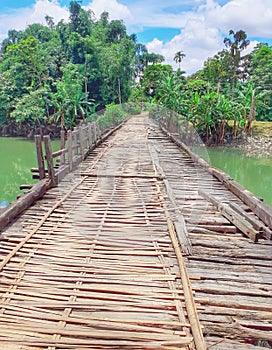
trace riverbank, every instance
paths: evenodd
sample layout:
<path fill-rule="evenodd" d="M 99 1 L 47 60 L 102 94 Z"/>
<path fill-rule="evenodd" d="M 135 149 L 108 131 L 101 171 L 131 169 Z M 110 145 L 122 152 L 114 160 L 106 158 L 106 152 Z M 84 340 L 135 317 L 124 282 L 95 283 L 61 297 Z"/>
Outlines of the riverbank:
<path fill-rule="evenodd" d="M 59 138 L 61 129 L 59 126 L 51 125 L 31 125 L 24 123 L 19 123 L 11 122 L 8 124 L 0 126 L 0 137 L 5 137 L 24 138 L 29 140 L 33 140 L 35 135 L 50 135 L 51 139 L 55 139 Z"/>
<path fill-rule="evenodd" d="M 254 121 L 251 131 L 249 135 L 240 135 L 238 139 L 234 140 L 227 145 L 223 145 L 231 148 L 238 149 L 245 152 L 247 156 L 250 156 L 260 158 L 272 158 L 272 122 L 266 122 Z"/>
<path fill-rule="evenodd" d="M 257 135 L 253 136 L 250 136 L 246 137 L 242 143 L 238 143 L 233 145 L 233 148 L 239 149 L 243 151 L 245 151 L 247 156 L 253 156 L 259 158 L 272 158 L 272 137 L 262 136 Z"/>

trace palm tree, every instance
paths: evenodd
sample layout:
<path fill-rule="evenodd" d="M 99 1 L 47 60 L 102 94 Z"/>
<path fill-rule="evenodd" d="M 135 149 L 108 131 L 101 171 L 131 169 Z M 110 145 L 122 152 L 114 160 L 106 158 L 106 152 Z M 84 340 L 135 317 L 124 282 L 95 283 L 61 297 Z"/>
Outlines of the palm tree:
<path fill-rule="evenodd" d="M 176 52 L 173 60 L 177 63 L 179 63 L 179 68 L 180 70 L 180 65 L 182 60 L 186 55 L 181 51 L 177 51 L 179 52 Z"/>

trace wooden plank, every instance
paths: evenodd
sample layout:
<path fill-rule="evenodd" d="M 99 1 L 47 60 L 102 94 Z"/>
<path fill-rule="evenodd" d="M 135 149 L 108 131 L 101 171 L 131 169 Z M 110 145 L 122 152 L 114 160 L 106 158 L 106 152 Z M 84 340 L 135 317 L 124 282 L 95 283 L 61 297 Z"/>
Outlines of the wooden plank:
<path fill-rule="evenodd" d="M 33 186 L 31 190 L 28 192 L 24 194 L 16 201 L 5 209 L 4 212 L 0 213 L 0 230 L 1 230 L 10 223 L 19 215 L 37 200 L 43 196 L 46 191 L 48 187 L 47 180 L 43 179 Z"/>
<path fill-rule="evenodd" d="M 229 203 L 230 207 L 236 211 L 236 212 L 240 213 L 243 218 L 244 216 L 246 220 L 251 223 L 255 230 L 259 231 L 261 235 L 270 240 L 272 240 L 272 231 L 267 227 L 266 227 L 264 223 L 257 218 L 244 211 L 242 208 L 235 203 Z"/>
<path fill-rule="evenodd" d="M 215 205 L 220 212 L 232 223 L 241 231 L 248 237 L 254 241 L 252 242 L 257 242 L 260 235 L 260 232 L 255 229 L 250 222 L 247 221 L 247 216 L 243 216 L 239 213 L 235 211 L 228 205 L 224 203 L 223 203 L 214 196 L 209 194 L 203 190 L 199 190 L 199 194 L 201 195 Z"/>

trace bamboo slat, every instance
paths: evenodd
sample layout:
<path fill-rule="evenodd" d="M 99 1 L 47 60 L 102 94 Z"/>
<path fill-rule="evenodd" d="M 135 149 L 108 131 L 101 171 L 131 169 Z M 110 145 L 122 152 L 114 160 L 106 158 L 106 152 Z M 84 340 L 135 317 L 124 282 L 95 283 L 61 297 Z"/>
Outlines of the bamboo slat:
<path fill-rule="evenodd" d="M 206 349 L 204 338 L 213 336 L 217 340 L 223 338 L 227 349 L 231 345 L 240 349 L 248 336 L 257 340 L 269 340 L 272 306 L 268 297 L 271 290 L 271 253 L 269 245 L 261 236 L 257 245 L 242 235 L 232 223 L 214 206 L 199 194 L 199 188 L 248 212 L 248 208 L 232 193 L 203 169 L 195 166 L 194 162 L 165 136 L 154 122 L 143 115 L 132 118 L 104 142 L 104 137 L 94 124 L 66 136 L 71 152 L 59 152 L 58 156 L 63 157 L 63 166 L 74 168 L 75 163 L 86 157 L 79 168 L 67 174 L 57 187 L 50 189 L 12 225 L 4 231 L 0 245 L 2 257 L 0 283 L 0 345 L 4 350 L 11 346 L 15 349 L 33 350 L 96 349 Z M 262 229 L 262 222 L 249 220 L 255 229 Z M 184 247 L 190 248 L 192 255 L 184 257 L 181 252 Z M 230 323 L 237 325 L 232 338 Z M 79 142 L 79 134 L 86 140 Z"/>

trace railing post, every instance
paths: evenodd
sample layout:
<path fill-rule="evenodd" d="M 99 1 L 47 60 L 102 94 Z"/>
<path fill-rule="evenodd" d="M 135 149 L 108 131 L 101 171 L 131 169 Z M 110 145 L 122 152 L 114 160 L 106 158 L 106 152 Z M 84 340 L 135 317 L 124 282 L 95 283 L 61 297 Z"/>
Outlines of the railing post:
<path fill-rule="evenodd" d="M 94 146 L 96 144 L 97 140 L 96 126 L 96 122 L 93 122 L 92 124 L 93 130 L 94 140 L 93 138 L 94 142 Z"/>
<path fill-rule="evenodd" d="M 60 148 L 61 150 L 65 148 L 65 130 L 62 129 L 60 132 Z M 65 153 L 63 153 L 60 157 L 60 165 L 63 165 L 65 162 Z"/>
<path fill-rule="evenodd" d="M 44 142 L 46 157 L 48 171 L 48 175 L 51 182 L 51 186 L 56 186 L 57 182 L 57 180 L 55 176 L 54 161 L 53 163 L 52 149 L 51 144 L 50 137 L 51 136 L 47 135 L 43 137 L 44 141 Z"/>
<path fill-rule="evenodd" d="M 88 138 L 89 148 L 92 147 L 93 138 L 92 133 L 92 124 L 90 124 L 92 123 L 88 124 Z"/>
<path fill-rule="evenodd" d="M 39 178 L 40 180 L 44 178 L 45 178 L 45 171 L 44 160 L 42 146 L 42 139 L 41 135 L 35 135 L 35 139 L 36 149 L 37 158 L 39 174 Z"/>
<path fill-rule="evenodd" d="M 67 137 L 68 151 L 68 156 L 69 170 L 72 171 L 73 167 L 73 151 L 72 136 L 72 132 L 70 129 L 67 133 Z"/>
<path fill-rule="evenodd" d="M 82 126 L 80 126 L 79 131 L 79 141 L 80 147 L 81 159 L 84 160 L 84 155 L 85 157 L 84 150 L 84 131 Z"/>

